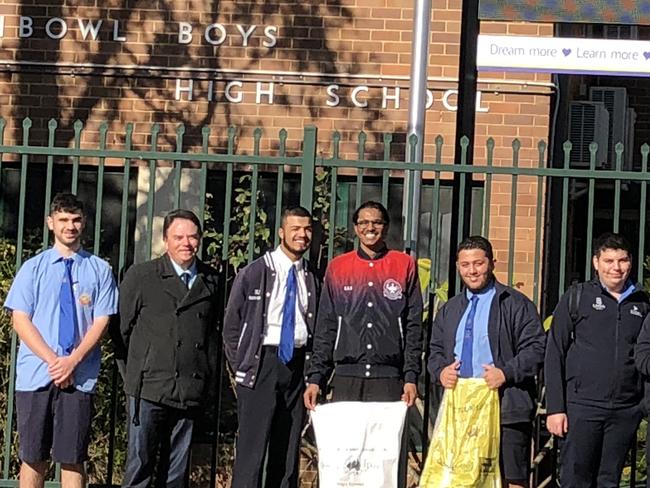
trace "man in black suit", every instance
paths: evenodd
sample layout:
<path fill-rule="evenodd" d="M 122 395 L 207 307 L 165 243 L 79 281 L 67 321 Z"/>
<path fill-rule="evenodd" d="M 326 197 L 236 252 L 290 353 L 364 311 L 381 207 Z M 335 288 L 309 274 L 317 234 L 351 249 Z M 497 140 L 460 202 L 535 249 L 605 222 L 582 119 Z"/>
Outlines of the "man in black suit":
<path fill-rule="evenodd" d="M 129 408 L 128 452 L 123 487 L 149 487 L 154 473 L 156 457 L 159 455 L 155 486 L 178 487 L 183 486 L 187 468 L 194 416 L 203 399 L 215 368 L 215 348 L 218 339 L 217 320 L 217 272 L 196 258 L 201 236 L 201 225 L 196 215 L 186 210 L 174 210 L 164 218 L 163 233 L 166 253 L 159 258 L 133 266 L 126 273 L 120 289 L 119 307 L 121 336 L 128 349 L 125 379 L 125 387 Z"/>

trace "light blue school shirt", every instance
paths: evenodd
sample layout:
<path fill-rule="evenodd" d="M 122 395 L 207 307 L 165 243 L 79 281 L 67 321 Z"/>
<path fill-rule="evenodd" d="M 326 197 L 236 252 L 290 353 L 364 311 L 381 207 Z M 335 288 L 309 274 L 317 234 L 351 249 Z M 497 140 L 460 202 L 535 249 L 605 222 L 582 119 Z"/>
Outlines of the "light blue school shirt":
<path fill-rule="evenodd" d="M 22 311 L 28 315 L 48 346 L 58 355 L 64 355 L 58 343 L 59 333 L 59 298 L 61 285 L 66 273 L 64 259 L 55 248 L 51 248 L 26 261 L 17 273 L 3 306 L 10 311 Z M 108 316 L 117 313 L 118 294 L 112 271 L 108 263 L 86 251 L 80 250 L 73 255 L 72 276 L 78 327 L 77 336 L 79 341 L 84 337 L 96 317 Z M 52 380 L 48 372 L 48 365 L 28 348 L 25 343 L 20 343 L 16 367 L 16 391 L 34 391 L 50 384 Z M 74 385 L 77 390 L 90 393 L 94 391 L 100 367 L 100 348 L 98 344 L 87 355 L 74 370 Z"/>
<path fill-rule="evenodd" d="M 473 327 L 472 370 L 472 377 L 477 378 L 481 378 L 484 373 L 483 364 L 493 364 L 493 359 L 489 341 L 488 330 L 488 324 L 491 305 L 496 293 L 494 282 L 481 293 L 475 294 L 466 289 L 466 295 L 469 301 L 474 296 L 478 296 L 478 300 Z M 456 335 L 454 353 L 457 360 L 461 359 L 465 327 L 471 306 L 471 300 L 460 320 Z"/>
<path fill-rule="evenodd" d="M 189 272 L 190 278 L 188 284 L 188 288 L 191 288 L 196 279 L 197 275 L 197 270 L 196 259 L 194 259 L 191 266 L 185 271 L 181 266 L 174 262 L 174 261 L 170 256 L 170 261 L 175 271 L 180 278 L 183 273 Z"/>

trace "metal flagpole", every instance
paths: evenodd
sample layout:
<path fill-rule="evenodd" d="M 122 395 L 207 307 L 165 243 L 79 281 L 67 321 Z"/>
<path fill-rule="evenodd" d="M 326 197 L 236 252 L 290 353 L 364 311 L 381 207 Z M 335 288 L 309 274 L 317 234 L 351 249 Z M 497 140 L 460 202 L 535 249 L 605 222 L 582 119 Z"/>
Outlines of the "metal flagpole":
<path fill-rule="evenodd" d="M 411 68 L 410 75 L 409 106 L 406 151 L 406 162 L 422 163 L 423 157 L 425 118 L 425 108 L 427 100 L 427 84 L 431 7 L 431 0 L 414 0 Z M 415 256 L 417 251 L 421 180 L 421 171 L 409 171 L 405 174 L 403 196 L 403 208 L 402 212 L 404 228 L 404 238 L 406 251 Z M 412 135 L 417 137 L 416 151 L 412 151 L 409 142 Z M 412 192 L 408 191 L 412 186 Z"/>

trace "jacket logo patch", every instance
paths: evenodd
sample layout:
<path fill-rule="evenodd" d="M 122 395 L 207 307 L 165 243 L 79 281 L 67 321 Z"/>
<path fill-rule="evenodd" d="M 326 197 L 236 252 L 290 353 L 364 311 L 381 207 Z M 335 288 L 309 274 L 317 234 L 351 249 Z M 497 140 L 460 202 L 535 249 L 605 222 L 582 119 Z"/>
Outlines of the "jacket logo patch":
<path fill-rule="evenodd" d="M 630 310 L 630 314 L 639 317 L 643 317 L 642 313 L 636 305 L 633 305 L 632 309 Z"/>
<path fill-rule="evenodd" d="M 402 288 L 400 283 L 393 279 L 389 279 L 384 282 L 383 289 L 383 294 L 387 299 L 392 300 L 397 300 L 402 298 Z"/>
<path fill-rule="evenodd" d="M 348 292 L 353 290 L 353 286 L 351 285 L 345 285 L 343 288 L 344 291 Z"/>
<path fill-rule="evenodd" d="M 592 307 L 594 310 L 601 311 L 607 308 L 606 307 L 603 303 L 601 297 L 596 297 L 595 301 L 596 302 L 592 304 Z"/>

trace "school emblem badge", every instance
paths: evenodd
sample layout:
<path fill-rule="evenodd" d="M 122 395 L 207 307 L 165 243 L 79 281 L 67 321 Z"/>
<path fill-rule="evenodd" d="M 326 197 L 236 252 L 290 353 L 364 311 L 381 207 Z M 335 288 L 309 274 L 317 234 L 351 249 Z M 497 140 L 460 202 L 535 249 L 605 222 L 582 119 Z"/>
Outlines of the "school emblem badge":
<path fill-rule="evenodd" d="M 605 309 L 607 305 L 603 304 L 602 299 L 601 297 L 596 297 L 595 299 L 595 303 L 592 304 L 592 308 L 598 311 L 601 311 Z"/>
<path fill-rule="evenodd" d="M 383 294 L 387 299 L 392 300 L 397 300 L 402 298 L 402 288 L 399 282 L 393 279 L 389 279 L 384 282 L 383 289 Z"/>
<path fill-rule="evenodd" d="M 639 317 L 643 317 L 643 316 L 639 308 L 635 305 L 634 304 L 631 310 L 630 309 L 630 314 Z"/>
<path fill-rule="evenodd" d="M 91 296 L 89 294 L 85 293 L 84 293 L 79 296 L 79 301 L 80 305 L 85 306 L 87 306 L 91 304 L 92 300 Z"/>

